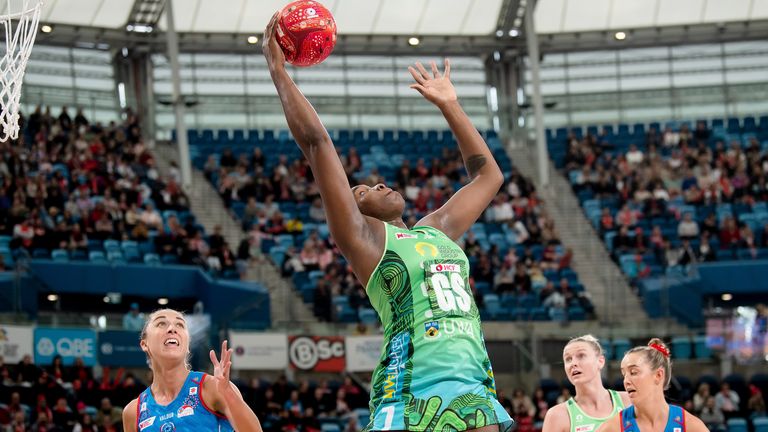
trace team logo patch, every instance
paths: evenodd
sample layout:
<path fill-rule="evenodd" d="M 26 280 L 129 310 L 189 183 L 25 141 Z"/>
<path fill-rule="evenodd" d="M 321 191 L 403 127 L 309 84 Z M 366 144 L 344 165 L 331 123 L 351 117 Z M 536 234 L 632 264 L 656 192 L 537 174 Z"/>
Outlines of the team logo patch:
<path fill-rule="evenodd" d="M 188 405 L 183 405 L 177 412 L 177 417 L 179 418 L 187 416 L 194 415 L 194 410 L 192 406 Z"/>
<path fill-rule="evenodd" d="M 410 239 L 417 238 L 417 236 L 412 234 L 404 233 L 396 233 L 395 237 L 399 240 L 404 239 Z"/>
<path fill-rule="evenodd" d="M 437 321 L 432 321 L 425 323 L 425 333 L 426 337 L 430 338 L 434 338 L 438 336 L 439 334 L 439 322 Z"/>
<path fill-rule="evenodd" d="M 171 422 L 167 422 L 162 425 L 160 429 L 161 432 L 175 432 L 175 425 Z"/>
<path fill-rule="evenodd" d="M 189 391 L 189 395 L 196 395 L 198 391 L 198 387 L 190 387 Z"/>
<path fill-rule="evenodd" d="M 139 430 L 142 430 L 148 427 L 153 425 L 156 418 L 156 416 L 152 416 L 143 421 L 139 423 Z"/>
<path fill-rule="evenodd" d="M 677 427 L 673 429 L 673 432 L 682 432 L 682 429 L 681 428 L 677 428 Z"/>
<path fill-rule="evenodd" d="M 145 402 L 143 402 L 140 407 L 140 412 L 143 412 L 147 410 L 147 403 Z"/>
<path fill-rule="evenodd" d="M 432 273 L 453 272 L 461 272 L 461 266 L 458 264 L 450 264 L 446 263 L 446 264 L 439 263 L 430 265 L 430 269 Z"/>
<path fill-rule="evenodd" d="M 584 426 L 580 426 L 576 427 L 575 431 L 578 432 L 590 432 L 594 430 L 594 425 L 582 425 Z"/>
<path fill-rule="evenodd" d="M 414 247 L 416 251 L 420 256 L 424 256 L 428 253 L 432 257 L 437 257 L 439 252 L 437 247 L 429 243 L 423 242 L 418 242 Z"/>

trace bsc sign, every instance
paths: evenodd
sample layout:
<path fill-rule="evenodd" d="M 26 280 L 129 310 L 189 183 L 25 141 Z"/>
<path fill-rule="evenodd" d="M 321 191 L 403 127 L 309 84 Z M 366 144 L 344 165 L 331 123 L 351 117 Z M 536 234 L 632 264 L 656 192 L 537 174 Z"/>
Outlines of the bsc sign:
<path fill-rule="evenodd" d="M 345 368 L 345 346 L 343 337 L 303 336 L 292 336 L 289 340 L 289 358 L 291 366 L 295 369 L 319 372 L 342 372 Z"/>

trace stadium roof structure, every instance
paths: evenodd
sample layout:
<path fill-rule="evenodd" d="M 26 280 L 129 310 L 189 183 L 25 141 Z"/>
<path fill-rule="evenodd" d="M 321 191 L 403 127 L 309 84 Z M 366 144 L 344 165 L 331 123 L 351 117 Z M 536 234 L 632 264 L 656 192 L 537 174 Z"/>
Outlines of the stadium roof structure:
<path fill-rule="evenodd" d="M 542 52 L 607 48 L 606 45 L 644 46 L 765 38 L 768 33 L 768 0 L 537 0 L 534 21 Z M 448 54 L 491 51 L 514 48 L 525 49 L 522 13 L 530 0 L 321 0 L 335 15 L 339 30 L 339 51 L 352 54 L 399 54 L 437 52 Z M 40 35 L 39 43 L 74 46 L 112 45 L 144 46 L 164 52 L 165 0 L 45 0 L 41 22 L 53 26 L 54 32 Z M 286 4 L 288 0 L 172 0 L 175 26 L 180 36 L 180 51 L 241 51 L 254 50 L 246 41 L 248 35 L 260 35 L 273 13 Z M 408 46 L 407 39 L 417 35 L 422 41 L 418 46 Z M 613 40 L 616 31 L 624 31 L 628 37 L 622 41 Z M 6 7 L 6 2 L 1 2 L 0 11 Z"/>

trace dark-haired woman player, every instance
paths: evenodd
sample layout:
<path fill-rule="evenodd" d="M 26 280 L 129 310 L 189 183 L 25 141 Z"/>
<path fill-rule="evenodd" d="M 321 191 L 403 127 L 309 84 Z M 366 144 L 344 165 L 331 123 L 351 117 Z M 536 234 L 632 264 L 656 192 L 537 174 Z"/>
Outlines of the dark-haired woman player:
<path fill-rule="evenodd" d="M 308 161 L 319 187 L 331 234 L 366 291 L 385 328 L 385 339 L 380 362 L 373 375 L 370 405 L 371 415 L 367 430 L 441 431 L 446 430 L 493 432 L 508 429 L 512 421 L 497 400 L 492 369 L 485 347 L 478 311 L 470 291 L 468 259 L 456 242 L 485 210 L 503 183 L 503 176 L 486 144 L 462 109 L 450 79 L 450 64 L 447 59 L 442 73 L 433 62 L 430 73 L 419 63 L 408 69 L 415 82 L 411 86 L 441 111 L 457 139 L 471 182 L 455 193 L 446 204 L 409 228 L 402 219 L 405 202 L 400 194 L 383 184 L 350 186 L 334 145 L 313 108 L 294 83 L 285 68 L 285 58 L 274 37 L 277 13 L 266 29 L 263 50 L 291 132 Z"/>

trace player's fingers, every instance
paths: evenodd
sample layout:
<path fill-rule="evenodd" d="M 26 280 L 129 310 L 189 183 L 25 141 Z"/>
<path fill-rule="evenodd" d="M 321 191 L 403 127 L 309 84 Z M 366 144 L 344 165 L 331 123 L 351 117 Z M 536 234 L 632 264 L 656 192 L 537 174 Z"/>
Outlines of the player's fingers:
<path fill-rule="evenodd" d="M 424 80 L 428 80 L 431 78 L 429 74 L 422 64 L 419 62 L 416 63 L 417 68 L 421 74 L 424 79 Z"/>
<path fill-rule="evenodd" d="M 440 73 L 434 61 L 431 61 L 430 63 L 433 75 L 435 79 L 440 78 Z"/>
<path fill-rule="evenodd" d="M 210 350 L 209 355 L 210 358 L 214 367 L 219 367 L 219 361 L 217 358 L 214 350 Z"/>
<path fill-rule="evenodd" d="M 418 91 L 421 95 L 425 95 L 425 93 L 426 89 L 421 85 L 417 84 L 413 84 L 409 86 L 409 87 Z"/>
<path fill-rule="evenodd" d="M 272 36 L 274 32 L 274 28 L 276 24 L 280 11 L 276 11 L 270 20 L 266 29 L 265 34 L 265 38 L 268 37 Z"/>
<path fill-rule="evenodd" d="M 420 73 L 416 71 L 417 70 L 410 66 L 409 65 L 408 70 L 418 84 L 423 84 L 424 80 Z"/>
<path fill-rule="evenodd" d="M 444 72 L 444 77 L 449 78 L 450 78 L 450 68 L 451 70 L 450 59 L 445 57 L 444 62 L 445 67 Z"/>
<path fill-rule="evenodd" d="M 230 378 L 231 362 L 227 362 L 224 368 L 223 369 L 223 376 L 228 382 Z"/>

